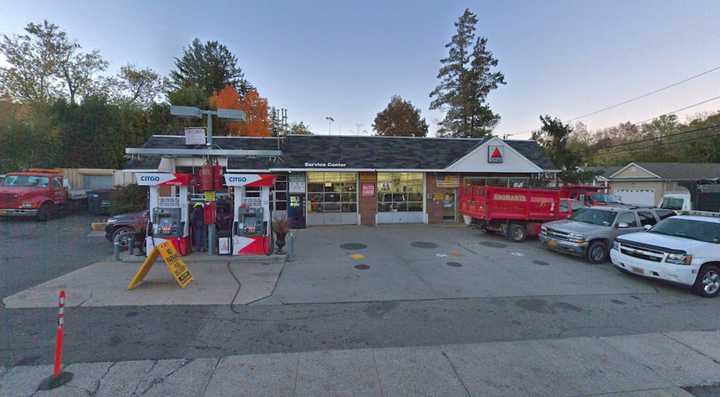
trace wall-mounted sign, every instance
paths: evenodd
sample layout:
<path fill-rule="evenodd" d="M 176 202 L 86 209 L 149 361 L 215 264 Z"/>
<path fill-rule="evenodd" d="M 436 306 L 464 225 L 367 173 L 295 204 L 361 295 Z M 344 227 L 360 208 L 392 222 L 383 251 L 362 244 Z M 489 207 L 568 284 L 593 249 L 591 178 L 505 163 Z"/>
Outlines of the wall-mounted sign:
<path fill-rule="evenodd" d="M 305 162 L 304 165 L 307 168 L 343 168 L 347 167 L 347 163 L 325 162 Z"/>
<path fill-rule="evenodd" d="M 185 145 L 206 145 L 206 132 L 205 128 L 201 127 L 189 127 L 184 129 L 185 135 Z"/>
<path fill-rule="evenodd" d="M 460 177 L 456 175 L 438 175 L 436 178 L 436 186 L 442 188 L 455 188 L 459 187 L 460 181 Z"/>
<path fill-rule="evenodd" d="M 500 145 L 488 145 L 488 163 L 503 163 L 504 159 L 504 147 Z"/>
<path fill-rule="evenodd" d="M 375 195 L 375 184 L 366 183 L 362 183 L 362 197 L 374 197 Z"/>
<path fill-rule="evenodd" d="M 289 184 L 288 188 L 290 193 L 305 193 L 306 189 L 305 178 L 305 174 L 303 173 L 297 174 L 299 173 L 293 173 L 289 175 Z"/>

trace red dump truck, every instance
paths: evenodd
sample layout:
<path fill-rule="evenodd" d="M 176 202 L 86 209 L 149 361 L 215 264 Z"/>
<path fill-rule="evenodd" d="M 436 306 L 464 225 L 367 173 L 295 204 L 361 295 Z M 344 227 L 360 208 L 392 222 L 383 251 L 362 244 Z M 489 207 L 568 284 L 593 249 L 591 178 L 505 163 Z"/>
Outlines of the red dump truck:
<path fill-rule="evenodd" d="M 65 186 L 62 170 L 48 169 L 30 169 L 22 172 L 11 172 L 6 174 L 4 179 L 0 185 L 0 216 L 27 216 L 36 218 L 44 221 L 54 216 L 61 210 L 69 207 L 74 203 Z"/>
<path fill-rule="evenodd" d="M 523 241 L 529 236 L 535 236 L 539 234 L 541 224 L 549 221 L 568 218 L 572 215 L 572 203 L 567 189 L 533 188 L 514 188 L 487 186 L 464 186 L 459 189 L 459 212 L 463 215 L 465 223 L 479 227 L 484 230 L 496 232 L 503 234 L 511 241 Z"/>

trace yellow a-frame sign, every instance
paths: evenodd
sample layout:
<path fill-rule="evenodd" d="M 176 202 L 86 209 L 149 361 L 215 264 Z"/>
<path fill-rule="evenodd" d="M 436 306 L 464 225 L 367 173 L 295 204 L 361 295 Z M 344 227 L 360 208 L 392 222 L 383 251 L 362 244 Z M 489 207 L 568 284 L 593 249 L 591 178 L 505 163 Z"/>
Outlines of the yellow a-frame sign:
<path fill-rule="evenodd" d="M 136 288 L 143 280 L 156 261 L 159 255 L 162 257 L 168 270 L 172 275 L 180 288 L 185 288 L 190 284 L 193 279 L 191 274 L 185 263 L 181 260 L 178 252 L 171 242 L 165 241 L 156 246 L 140 267 L 131 280 L 128 286 L 128 291 Z"/>

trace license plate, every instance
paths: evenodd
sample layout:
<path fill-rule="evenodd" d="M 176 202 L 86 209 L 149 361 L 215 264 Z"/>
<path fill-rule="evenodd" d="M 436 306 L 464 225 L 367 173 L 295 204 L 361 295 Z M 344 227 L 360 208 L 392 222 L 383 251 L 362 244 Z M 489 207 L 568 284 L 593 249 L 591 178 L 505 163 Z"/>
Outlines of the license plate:
<path fill-rule="evenodd" d="M 548 240 L 548 247 L 553 248 L 557 247 L 558 244 L 556 240 Z"/>
<path fill-rule="evenodd" d="M 644 274 L 644 269 L 636 267 L 631 267 L 631 270 L 635 273 L 640 274 Z"/>

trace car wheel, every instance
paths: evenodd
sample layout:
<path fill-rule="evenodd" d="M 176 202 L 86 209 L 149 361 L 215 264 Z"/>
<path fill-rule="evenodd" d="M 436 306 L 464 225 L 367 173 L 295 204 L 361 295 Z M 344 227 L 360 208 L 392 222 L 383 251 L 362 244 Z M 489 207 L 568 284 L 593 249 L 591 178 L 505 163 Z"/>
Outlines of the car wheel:
<path fill-rule="evenodd" d="M 605 243 L 601 241 L 594 241 L 589 245 L 587 250 L 586 259 L 591 263 L 596 264 L 603 263 L 606 259 L 608 254 L 607 247 Z"/>
<path fill-rule="evenodd" d="M 42 204 L 38 211 L 37 216 L 37 220 L 40 221 L 44 221 L 42 222 L 49 220 L 53 215 L 54 217 L 55 209 L 55 205 L 49 202 L 47 203 Z"/>
<path fill-rule="evenodd" d="M 710 265 L 702 268 L 697 278 L 694 286 L 694 290 L 698 295 L 709 298 L 718 296 L 720 292 L 720 267 L 714 265 Z"/>
<path fill-rule="evenodd" d="M 508 231 L 508 239 L 515 242 L 521 242 L 525 240 L 527 236 L 527 231 L 525 225 L 517 224 L 510 224 Z"/>
<path fill-rule="evenodd" d="M 131 227 L 124 226 L 116 229 L 113 233 L 113 237 L 112 239 L 113 243 L 118 242 L 122 248 L 127 248 L 129 243 L 133 241 L 135 230 Z"/>

